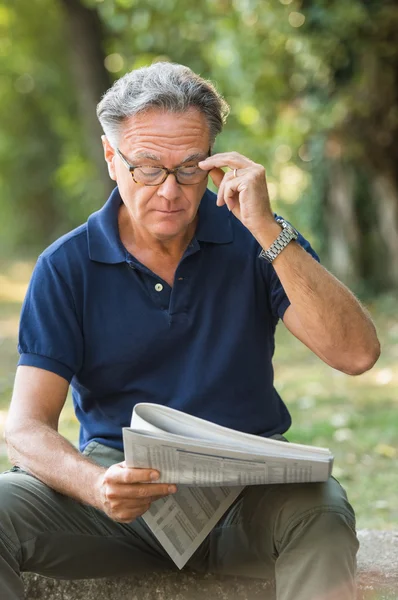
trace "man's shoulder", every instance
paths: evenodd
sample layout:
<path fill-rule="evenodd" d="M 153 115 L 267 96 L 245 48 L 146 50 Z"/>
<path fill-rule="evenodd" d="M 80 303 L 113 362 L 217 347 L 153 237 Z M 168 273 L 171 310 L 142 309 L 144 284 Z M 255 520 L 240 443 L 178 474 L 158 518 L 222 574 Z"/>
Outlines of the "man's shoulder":
<path fill-rule="evenodd" d="M 88 258 L 87 224 L 87 223 L 85 223 L 58 238 L 41 253 L 40 258 L 43 260 L 51 262 L 61 262 L 65 259 L 71 259 L 75 256 L 79 257 L 82 261 L 86 257 Z"/>

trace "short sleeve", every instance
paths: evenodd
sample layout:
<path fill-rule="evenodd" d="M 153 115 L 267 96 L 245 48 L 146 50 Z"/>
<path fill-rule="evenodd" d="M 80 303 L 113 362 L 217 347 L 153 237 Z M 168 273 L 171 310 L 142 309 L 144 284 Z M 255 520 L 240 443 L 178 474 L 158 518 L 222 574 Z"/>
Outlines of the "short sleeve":
<path fill-rule="evenodd" d="M 19 365 L 35 366 L 56 373 L 70 382 L 72 378 L 81 368 L 83 357 L 83 337 L 71 289 L 65 282 L 60 273 L 49 257 L 41 256 L 38 261 L 34 270 L 22 308 L 20 323 L 18 350 L 20 354 Z"/>
<path fill-rule="evenodd" d="M 272 315 L 276 324 L 279 319 L 283 319 L 284 314 L 290 303 L 290 302 L 272 264 L 268 263 L 263 259 L 260 259 L 265 267 L 265 274 L 269 299 L 269 303 Z M 299 233 L 298 237 L 296 241 L 318 262 L 321 262 L 317 254 L 313 249 L 308 241 Z"/>

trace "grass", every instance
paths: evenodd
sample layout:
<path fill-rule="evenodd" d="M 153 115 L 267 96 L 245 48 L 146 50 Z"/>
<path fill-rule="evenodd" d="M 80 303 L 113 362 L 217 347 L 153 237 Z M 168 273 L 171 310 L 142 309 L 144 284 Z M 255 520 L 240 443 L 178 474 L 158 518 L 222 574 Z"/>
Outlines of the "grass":
<path fill-rule="evenodd" d="M 383 299 L 368 307 L 377 327 L 382 346 L 382 354 L 374 369 L 360 376 L 351 377 L 334 370 L 327 366 L 290 335 L 283 325 L 278 327 L 275 375 L 276 386 L 292 413 L 293 425 L 288 434 L 289 440 L 329 447 L 335 456 L 334 474 L 346 489 L 357 514 L 358 528 L 373 528 L 386 529 L 396 527 L 398 516 L 396 497 L 398 478 L 395 467 L 398 456 L 398 317 L 388 299 Z"/>
<path fill-rule="evenodd" d="M 396 497 L 398 478 L 396 467 L 398 456 L 398 318 L 395 298 L 385 296 L 368 307 L 375 321 L 382 345 L 382 354 L 376 366 L 369 372 L 357 377 L 350 377 L 328 367 L 298 341 L 280 324 L 277 329 L 277 348 L 274 362 L 276 387 L 292 413 L 293 425 L 287 436 L 292 441 L 329 447 L 335 456 L 334 474 L 344 486 L 356 511 L 359 528 L 387 529 L 396 527 L 398 512 Z M 33 264 L 16 262 L 0 265 L 0 430 L 3 427 L 11 394 L 17 358 L 16 344 L 20 307 Z M 78 436 L 78 424 L 69 398 L 60 419 L 60 432 L 76 444 Z M 0 441 L 0 469 L 8 468 L 5 444 Z"/>

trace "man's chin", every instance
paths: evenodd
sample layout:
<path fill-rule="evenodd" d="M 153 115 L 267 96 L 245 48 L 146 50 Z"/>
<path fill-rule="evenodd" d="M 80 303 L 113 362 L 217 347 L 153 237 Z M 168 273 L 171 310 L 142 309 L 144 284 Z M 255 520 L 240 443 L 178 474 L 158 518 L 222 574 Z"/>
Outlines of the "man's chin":
<path fill-rule="evenodd" d="M 151 228 L 151 232 L 153 236 L 160 240 L 166 240 L 171 239 L 182 236 L 186 233 L 189 227 L 189 224 L 185 224 L 169 222 L 163 222 L 157 224 Z"/>
<path fill-rule="evenodd" d="M 148 230 L 158 239 L 170 239 L 175 237 L 184 236 L 188 231 L 195 227 L 194 222 L 195 218 L 191 221 L 185 211 L 180 211 L 172 213 L 159 213 L 160 218 L 154 220 Z"/>

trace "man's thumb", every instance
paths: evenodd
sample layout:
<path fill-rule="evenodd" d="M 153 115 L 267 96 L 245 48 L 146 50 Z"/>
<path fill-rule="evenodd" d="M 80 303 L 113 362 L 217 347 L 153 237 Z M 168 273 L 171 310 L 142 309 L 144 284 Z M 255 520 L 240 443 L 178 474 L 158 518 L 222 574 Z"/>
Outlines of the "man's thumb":
<path fill-rule="evenodd" d="M 225 174 L 223 170 L 219 168 L 216 167 L 209 171 L 209 174 L 214 184 L 217 188 L 219 187 L 223 178 Z"/>

